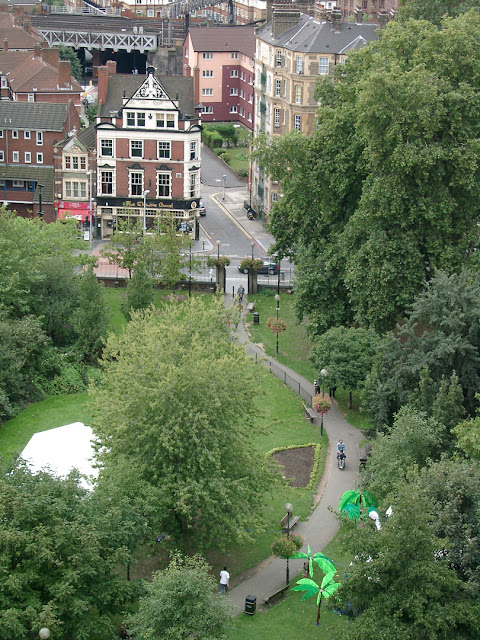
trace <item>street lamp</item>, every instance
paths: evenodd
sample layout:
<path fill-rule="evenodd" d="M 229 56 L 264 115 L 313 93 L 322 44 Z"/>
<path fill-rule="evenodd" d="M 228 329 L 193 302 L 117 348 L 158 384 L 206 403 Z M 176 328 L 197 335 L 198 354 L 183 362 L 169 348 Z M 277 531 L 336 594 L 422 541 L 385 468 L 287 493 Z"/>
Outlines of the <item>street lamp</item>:
<path fill-rule="evenodd" d="M 293 505 L 290 503 L 285 503 L 285 508 L 287 512 L 287 536 L 289 536 L 290 530 L 290 516 L 293 511 Z M 286 562 L 287 560 L 286 571 L 286 584 L 288 587 L 289 581 L 289 559 L 287 555 Z"/>
<path fill-rule="evenodd" d="M 252 263 L 253 265 L 254 256 L 254 252 L 255 242 L 253 241 L 252 240 L 250 244 L 252 251 Z"/>
<path fill-rule="evenodd" d="M 192 240 L 190 236 L 189 237 L 189 285 L 188 292 L 189 297 L 191 297 L 191 282 L 192 262 Z"/>
<path fill-rule="evenodd" d="M 39 208 L 37 214 L 40 218 L 42 218 L 44 214 L 43 210 L 42 209 L 42 189 L 46 186 L 42 184 L 37 184 L 37 188 L 39 191 Z"/>
<path fill-rule="evenodd" d="M 320 372 L 320 374 L 322 378 L 322 398 L 324 397 L 325 379 L 327 376 L 327 371 L 324 367 Z M 321 414 L 321 437 L 323 434 L 323 411 Z"/>
<path fill-rule="evenodd" d="M 150 190 L 144 190 L 143 193 L 143 236 L 144 234 L 145 236 L 147 227 L 146 226 L 146 197 L 150 192 Z"/>
<path fill-rule="evenodd" d="M 223 183 L 223 201 L 225 201 L 225 187 L 226 183 L 227 175 L 224 174 L 222 177 Z"/>
<path fill-rule="evenodd" d="M 217 270 L 216 279 L 216 291 L 219 291 L 220 277 L 220 259 L 219 261 L 220 253 L 220 247 L 221 243 L 220 240 L 216 240 L 217 246 L 217 263 L 216 272 Z"/>
<path fill-rule="evenodd" d="M 92 193 L 92 188 L 93 174 L 92 170 L 87 171 L 87 173 L 89 177 L 89 200 L 90 222 L 90 245 L 92 245 L 93 241 L 93 229 L 94 231 L 93 222 L 93 213 L 92 200 L 93 202 Z"/>
<path fill-rule="evenodd" d="M 276 343 L 276 353 L 278 357 L 278 353 L 279 333 L 278 329 L 279 311 L 280 296 L 278 293 L 275 295 L 276 305 L 276 316 L 277 322 Z"/>
<path fill-rule="evenodd" d="M 44 627 L 42 628 L 41 628 L 39 632 L 39 636 L 41 640 L 48 640 L 50 637 L 50 631 L 48 628 Z"/>

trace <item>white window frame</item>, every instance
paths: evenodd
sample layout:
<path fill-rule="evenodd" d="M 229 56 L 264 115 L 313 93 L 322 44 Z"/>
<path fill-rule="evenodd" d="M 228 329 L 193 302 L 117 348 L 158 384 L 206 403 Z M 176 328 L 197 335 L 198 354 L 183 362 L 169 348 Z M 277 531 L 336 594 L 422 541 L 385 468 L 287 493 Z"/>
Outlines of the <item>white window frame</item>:
<path fill-rule="evenodd" d="M 39 164 L 43 164 L 43 152 L 37 152 L 36 155 L 36 163 Z"/>
<path fill-rule="evenodd" d="M 231 59 L 238 59 L 239 55 L 238 57 L 238 52 L 231 52 Z"/>
<path fill-rule="evenodd" d="M 99 142 L 99 146 L 100 156 L 103 157 L 110 157 L 108 158 L 114 157 L 114 140 L 112 139 L 100 139 Z M 111 153 L 106 152 L 108 153 L 103 152 L 110 149 Z"/>
<path fill-rule="evenodd" d="M 27 101 L 30 103 L 34 103 L 35 101 L 35 94 L 33 93 L 29 93 L 27 96 Z"/>
<path fill-rule="evenodd" d="M 115 195 L 115 175 L 114 170 L 109 170 L 101 169 L 100 172 L 98 184 L 99 191 L 99 195 L 108 196 Z M 112 188 L 111 192 L 103 191 L 104 184 L 111 184 L 111 188 Z M 111 181 L 103 181 L 103 174 L 111 176 Z"/>
<path fill-rule="evenodd" d="M 280 97 L 281 95 L 281 79 L 277 78 L 275 80 L 275 95 L 276 97 Z"/>
<path fill-rule="evenodd" d="M 238 113 L 238 107 L 235 105 L 234 105 L 230 106 L 230 108 L 229 113 L 233 114 L 234 113 Z"/>
<path fill-rule="evenodd" d="M 27 140 L 31 140 L 31 132 L 30 130 L 26 130 L 25 132 L 24 130 L 24 139 Z"/>
<path fill-rule="evenodd" d="M 233 78 L 238 78 L 239 74 L 238 70 L 235 69 L 230 71 L 230 77 Z"/>
<path fill-rule="evenodd" d="M 214 77 L 214 73 L 213 70 L 203 70 L 202 73 L 202 77 L 207 78 Z"/>
<path fill-rule="evenodd" d="M 301 115 L 298 115 L 298 114 L 294 116 L 294 129 L 297 131 L 301 131 Z"/>
<path fill-rule="evenodd" d="M 32 159 L 31 156 L 31 152 L 25 152 L 24 156 L 24 160 L 25 164 L 31 164 Z"/>
<path fill-rule="evenodd" d="M 8 84 L 6 76 L 1 75 L 1 88 L 5 89 L 8 88 Z"/>
<path fill-rule="evenodd" d="M 19 151 L 13 151 L 12 156 L 12 162 L 15 163 L 19 163 Z"/>
<path fill-rule="evenodd" d="M 38 146 L 42 146 L 43 144 L 43 131 L 36 131 L 36 143 Z"/>
<path fill-rule="evenodd" d="M 299 74 L 303 74 L 303 56 L 300 55 L 296 57 L 296 73 Z"/>
<path fill-rule="evenodd" d="M 135 159 L 143 159 L 144 155 L 144 140 L 130 140 L 129 143 L 130 158 Z M 133 152 L 136 151 L 136 153 Z"/>
<path fill-rule="evenodd" d="M 202 108 L 202 113 L 214 113 L 213 106 L 209 105 L 203 105 Z"/>
<path fill-rule="evenodd" d="M 324 56 L 320 57 L 319 56 L 318 74 L 321 75 L 328 75 L 329 71 L 329 58 Z"/>
<path fill-rule="evenodd" d="M 213 96 L 213 88 L 202 88 L 202 96 Z"/>
<path fill-rule="evenodd" d="M 172 199 L 172 176 L 171 172 L 164 172 L 158 171 L 156 181 L 157 197 L 159 198 Z M 164 193 L 160 194 L 162 190 Z M 162 183 L 160 182 L 162 178 Z"/>
<path fill-rule="evenodd" d="M 4 162 L 5 157 L 4 152 L 3 150 L 0 150 L 0 162 Z"/>
<path fill-rule="evenodd" d="M 171 141 L 160 140 L 157 144 L 157 159 L 171 159 L 172 146 Z"/>
<path fill-rule="evenodd" d="M 238 96 L 238 88 L 234 87 L 230 88 L 230 96 Z"/>
<path fill-rule="evenodd" d="M 295 85 L 295 104 L 302 104 L 302 86 L 300 85 Z"/>
<path fill-rule="evenodd" d="M 192 171 L 191 173 L 190 171 L 190 176 L 189 183 L 190 181 L 189 190 L 189 197 L 193 198 L 198 196 L 198 172 L 196 171 Z"/>
<path fill-rule="evenodd" d="M 204 52 L 202 53 L 202 57 L 203 59 L 212 60 L 213 58 L 213 52 Z"/>
<path fill-rule="evenodd" d="M 128 187 L 129 191 L 129 197 L 138 197 L 143 196 L 144 186 L 144 172 L 137 170 L 129 171 L 128 181 L 129 181 Z M 133 187 L 136 186 L 135 193 Z M 135 176 L 135 184 L 133 179 Z M 140 178 L 140 180 L 137 179 Z"/>
<path fill-rule="evenodd" d="M 19 139 L 19 131 L 17 130 L 12 130 L 12 139 Z"/>
<path fill-rule="evenodd" d="M 279 107 L 275 107 L 274 110 L 274 125 L 275 127 L 279 127 L 280 125 L 280 109 Z"/>
<path fill-rule="evenodd" d="M 197 146 L 197 141 L 191 141 L 190 144 L 190 160 L 196 160 L 197 158 L 198 147 Z"/>
<path fill-rule="evenodd" d="M 276 53 L 276 67 L 281 67 L 282 65 L 282 52 L 281 50 L 277 50 Z"/>

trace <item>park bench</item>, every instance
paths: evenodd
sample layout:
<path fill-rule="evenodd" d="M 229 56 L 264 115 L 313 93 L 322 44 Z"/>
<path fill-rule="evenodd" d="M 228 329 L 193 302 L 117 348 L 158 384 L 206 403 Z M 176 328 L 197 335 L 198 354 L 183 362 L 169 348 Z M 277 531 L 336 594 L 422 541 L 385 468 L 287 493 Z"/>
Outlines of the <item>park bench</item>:
<path fill-rule="evenodd" d="M 307 407 L 304 403 L 303 406 L 305 413 L 305 418 L 311 422 L 312 423 L 313 423 L 316 417 L 316 413 L 313 408 Z"/>
<path fill-rule="evenodd" d="M 286 532 L 287 530 L 288 514 L 285 514 L 280 523 L 282 530 L 282 532 Z M 289 528 L 290 529 L 292 529 L 295 524 L 299 521 L 299 516 L 294 516 L 290 515 Z"/>
<path fill-rule="evenodd" d="M 360 468 L 365 468 L 369 455 L 370 457 L 371 449 L 371 445 L 367 442 L 364 447 L 360 450 L 360 454 L 359 458 Z"/>
<path fill-rule="evenodd" d="M 247 312 L 252 313 L 254 312 L 255 308 L 255 302 L 253 301 L 254 302 L 249 302 L 247 305 Z"/>
<path fill-rule="evenodd" d="M 268 606 L 272 604 L 276 601 L 281 599 L 289 588 L 289 585 L 284 585 L 283 587 L 267 597 L 263 600 L 264 606 Z"/>

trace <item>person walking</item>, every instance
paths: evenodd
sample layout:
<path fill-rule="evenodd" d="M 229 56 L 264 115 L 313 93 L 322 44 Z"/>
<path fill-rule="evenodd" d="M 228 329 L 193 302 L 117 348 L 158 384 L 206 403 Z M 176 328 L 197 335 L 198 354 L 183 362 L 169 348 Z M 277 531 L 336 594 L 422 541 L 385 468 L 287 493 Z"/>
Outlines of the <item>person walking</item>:
<path fill-rule="evenodd" d="M 230 576 L 227 570 L 227 569 L 226 565 L 222 571 L 220 571 L 220 594 L 227 593 L 228 593 L 229 589 L 229 582 Z"/>
<path fill-rule="evenodd" d="M 245 290 L 243 286 L 243 284 L 242 283 L 238 289 L 239 302 L 242 303 Z"/>

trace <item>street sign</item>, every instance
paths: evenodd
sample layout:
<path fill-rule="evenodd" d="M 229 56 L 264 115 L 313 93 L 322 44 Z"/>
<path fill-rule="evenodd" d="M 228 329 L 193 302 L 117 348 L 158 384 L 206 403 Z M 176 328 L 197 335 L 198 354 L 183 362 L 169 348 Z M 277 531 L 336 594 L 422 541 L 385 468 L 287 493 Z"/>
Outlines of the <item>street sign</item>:
<path fill-rule="evenodd" d="M 222 176 L 224 183 L 226 181 L 227 177 L 225 174 Z"/>

